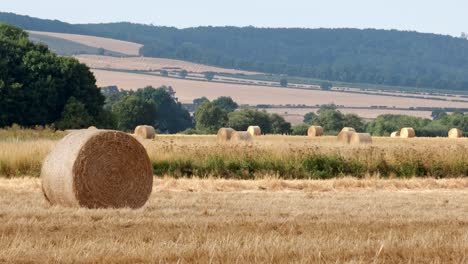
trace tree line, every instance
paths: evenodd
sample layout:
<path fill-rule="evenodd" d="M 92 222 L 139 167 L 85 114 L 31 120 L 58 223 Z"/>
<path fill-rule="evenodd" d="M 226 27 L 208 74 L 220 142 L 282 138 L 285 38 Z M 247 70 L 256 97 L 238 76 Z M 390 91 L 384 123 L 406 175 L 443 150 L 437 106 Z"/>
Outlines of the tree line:
<path fill-rule="evenodd" d="M 417 136 L 426 137 L 446 137 L 448 132 L 452 128 L 458 128 L 468 133 L 468 115 L 461 112 L 456 112 L 449 114 L 442 110 L 436 110 L 432 112 L 432 119 L 427 118 L 423 118 L 405 115 L 393 115 L 389 114 L 381 115 L 369 122 L 366 122 L 361 118 L 354 114 L 344 114 L 336 109 L 336 105 L 325 105 L 318 110 L 317 114 L 313 112 L 307 113 L 304 117 L 304 122 L 292 128 L 292 135 L 306 135 L 310 125 L 319 125 L 323 127 L 327 135 L 336 135 L 344 127 L 353 127 L 359 132 L 367 132 L 374 136 L 389 136 L 392 132 L 397 131 L 401 128 L 406 127 L 411 127 L 416 130 Z"/>
<path fill-rule="evenodd" d="M 321 79 L 333 81 L 458 90 L 468 89 L 468 39 L 447 36 L 404 31 L 368 29 L 364 30 L 352 29 L 299 29 L 239 27 L 200 27 L 183 29 L 128 23 L 86 24 L 74 25 L 58 21 L 46 20 L 6 13 L 0 13 L 0 20 L 15 24 L 27 29 L 93 35 L 137 42 L 143 44 L 140 55 L 179 59 L 230 68 Z"/>

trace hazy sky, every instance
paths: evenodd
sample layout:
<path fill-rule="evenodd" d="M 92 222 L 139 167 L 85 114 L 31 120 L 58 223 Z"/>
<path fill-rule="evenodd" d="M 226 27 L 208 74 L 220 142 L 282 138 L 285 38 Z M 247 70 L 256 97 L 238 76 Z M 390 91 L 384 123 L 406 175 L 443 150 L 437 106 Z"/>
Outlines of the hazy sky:
<path fill-rule="evenodd" d="M 81 0 L 77 1 L 59 0 L 0 0 L 0 10 L 43 18 L 56 19 L 72 23 L 89 23 L 126 21 L 158 25 L 175 26 L 180 28 L 203 25 L 223 25 L 246 26 L 250 25 L 264 27 L 305 27 L 309 28 L 326 27 L 346 27 L 413 30 L 454 35 L 459 36 L 461 32 L 468 32 L 468 0 L 312 0 L 237 0 L 233 1 L 211 0 L 177 0 L 166 0 L 162 1 L 154 0 Z"/>

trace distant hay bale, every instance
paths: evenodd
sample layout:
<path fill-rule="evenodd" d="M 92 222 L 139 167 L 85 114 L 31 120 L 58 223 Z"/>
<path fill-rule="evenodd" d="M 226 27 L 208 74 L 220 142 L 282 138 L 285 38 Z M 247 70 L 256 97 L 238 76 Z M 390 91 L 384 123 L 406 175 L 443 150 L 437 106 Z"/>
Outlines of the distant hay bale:
<path fill-rule="evenodd" d="M 414 138 L 416 135 L 415 130 L 413 128 L 405 127 L 407 128 L 402 128 L 400 131 L 400 137 L 403 138 Z"/>
<path fill-rule="evenodd" d="M 154 127 L 146 125 L 140 125 L 135 128 L 134 133 L 135 135 L 144 139 L 154 139 L 155 137 L 155 131 Z"/>
<path fill-rule="evenodd" d="M 337 138 L 339 142 L 346 143 L 350 143 L 351 137 L 352 135 L 356 133 L 357 132 L 349 131 L 342 131 L 338 134 Z"/>
<path fill-rule="evenodd" d="M 456 128 L 452 128 L 448 133 L 448 138 L 459 138 L 463 137 L 463 131 L 460 131 L 462 130 Z"/>
<path fill-rule="evenodd" d="M 231 128 L 221 128 L 218 130 L 217 137 L 218 139 L 222 141 L 228 141 L 230 140 L 232 135 L 235 130 Z"/>
<path fill-rule="evenodd" d="M 249 133 L 253 136 L 260 136 L 261 134 L 261 128 L 258 126 L 249 126 L 247 130 L 248 134 Z"/>
<path fill-rule="evenodd" d="M 253 137 L 250 132 L 244 131 L 234 131 L 231 136 L 231 141 L 249 141 L 253 139 Z"/>
<path fill-rule="evenodd" d="M 93 130 L 97 130 L 97 127 L 93 126 L 89 126 L 88 129 Z"/>
<path fill-rule="evenodd" d="M 44 161 L 41 172 L 43 194 L 51 204 L 72 207 L 101 208 L 138 208 L 143 206 L 147 201 L 152 190 L 153 176 L 151 164 L 145 148 L 134 138 L 122 132 L 107 130 L 79 130 L 69 134 L 60 141 Z"/>
<path fill-rule="evenodd" d="M 372 142 L 372 138 L 370 134 L 368 133 L 353 133 L 351 136 L 349 143 L 352 144 L 371 144 Z"/>
<path fill-rule="evenodd" d="M 324 131 L 322 127 L 320 126 L 310 126 L 308 130 L 308 136 L 311 137 L 319 137 L 324 135 Z"/>
<path fill-rule="evenodd" d="M 345 127 L 340 131 L 343 132 L 356 132 L 354 128 L 350 127 Z"/>
<path fill-rule="evenodd" d="M 390 137 L 393 138 L 401 137 L 400 136 L 400 131 L 394 131 L 396 132 L 392 132 Z"/>

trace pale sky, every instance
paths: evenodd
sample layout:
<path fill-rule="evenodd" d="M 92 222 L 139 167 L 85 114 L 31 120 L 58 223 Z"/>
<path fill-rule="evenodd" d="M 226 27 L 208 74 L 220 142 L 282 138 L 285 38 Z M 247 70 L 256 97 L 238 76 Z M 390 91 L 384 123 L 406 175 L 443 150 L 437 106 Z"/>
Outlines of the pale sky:
<path fill-rule="evenodd" d="M 162 1 L 154 0 L 81 0 L 77 1 L 59 0 L 0 0 L 0 11 L 10 12 L 42 18 L 55 19 L 72 23 L 86 23 L 117 22 L 124 21 L 156 25 L 173 26 L 180 28 L 211 25 L 216 26 L 230 25 L 235 26 L 251 26 L 265 27 L 340 28 L 345 27 L 411 30 L 460 36 L 460 32 L 468 32 L 468 0 L 315 0 L 233 0 L 229 1 L 215 0 L 166 0 Z"/>

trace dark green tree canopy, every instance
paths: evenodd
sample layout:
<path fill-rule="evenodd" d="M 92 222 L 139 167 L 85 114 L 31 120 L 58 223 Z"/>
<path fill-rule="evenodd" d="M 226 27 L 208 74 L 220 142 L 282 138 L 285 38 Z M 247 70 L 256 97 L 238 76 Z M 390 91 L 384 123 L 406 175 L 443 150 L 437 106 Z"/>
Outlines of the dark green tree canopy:
<path fill-rule="evenodd" d="M 209 101 L 205 101 L 196 110 L 194 115 L 196 124 L 196 128 L 199 132 L 208 133 L 215 133 L 220 128 L 225 126 L 228 120 L 227 112 L 220 107 Z"/>
<path fill-rule="evenodd" d="M 80 128 L 99 123 L 98 117 L 102 114 L 104 101 L 104 97 L 100 92 L 95 83 L 95 78 L 86 65 L 80 63 L 75 59 L 71 58 L 59 57 L 49 51 L 44 45 L 30 43 L 26 33 L 20 29 L 6 24 L 0 24 L 0 127 L 7 126 L 16 123 L 22 126 L 49 125 L 71 115 L 82 114 L 82 117 L 75 117 L 81 122 L 60 122 L 62 128 Z"/>
<path fill-rule="evenodd" d="M 227 112 L 231 112 L 235 111 L 238 107 L 238 105 L 231 97 L 223 96 L 213 100 L 213 102 L 212 103 L 217 106 L 226 111 Z"/>

